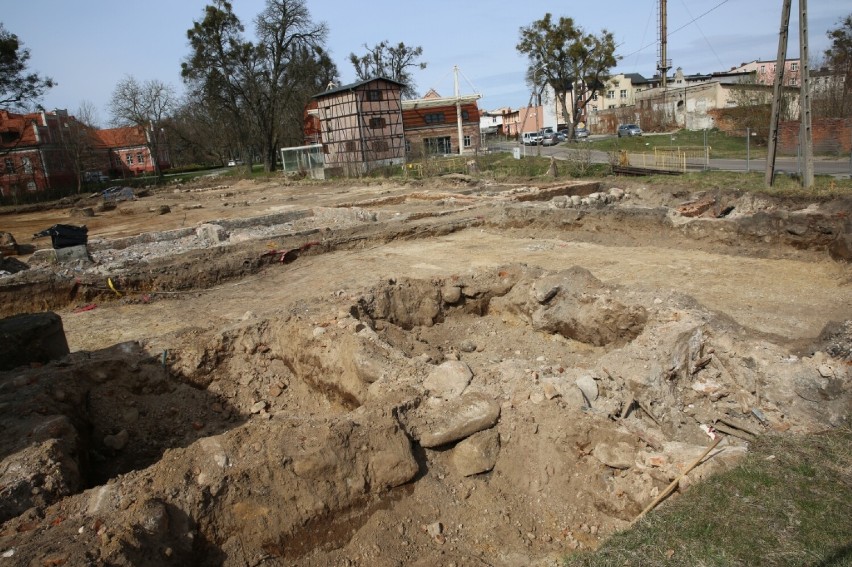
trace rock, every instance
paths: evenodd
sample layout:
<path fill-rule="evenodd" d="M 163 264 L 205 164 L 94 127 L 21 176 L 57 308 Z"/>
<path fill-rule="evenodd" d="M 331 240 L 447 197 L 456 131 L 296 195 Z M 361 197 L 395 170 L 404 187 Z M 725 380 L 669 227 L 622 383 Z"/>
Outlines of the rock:
<path fill-rule="evenodd" d="M 442 534 L 443 530 L 443 526 L 442 526 L 441 522 L 435 522 L 426 526 L 426 530 L 429 536 L 434 538 Z"/>
<path fill-rule="evenodd" d="M 459 350 L 463 352 L 468 353 L 473 352 L 477 350 L 477 345 L 472 340 L 467 339 L 462 341 L 459 345 Z"/>
<path fill-rule="evenodd" d="M 169 529 L 169 521 L 168 510 L 165 503 L 159 499 L 148 499 L 141 506 L 139 512 L 141 517 L 138 526 L 145 532 L 152 535 L 158 535 L 162 536 L 167 534 Z"/>
<path fill-rule="evenodd" d="M 61 319 L 55 312 L 44 312 L 33 314 L 22 314 L 0 320 L 0 370 L 8 370 L 35 362 L 44 363 L 54 360 L 69 354 L 69 349 Z"/>
<path fill-rule="evenodd" d="M 852 262 L 852 220 L 847 220 L 844 231 L 840 233 L 836 239 L 829 244 L 828 251 L 831 258 L 837 261 Z"/>
<path fill-rule="evenodd" d="M 618 200 L 622 199 L 625 195 L 625 191 L 619 188 L 611 188 L 608 192 L 609 195 Z"/>
<path fill-rule="evenodd" d="M 451 360 L 441 364 L 433 369 L 423 383 L 424 388 L 428 390 L 431 395 L 447 399 L 456 397 L 462 394 L 472 379 L 473 374 L 468 365 L 464 362 Z"/>
<path fill-rule="evenodd" d="M 591 375 L 583 375 L 575 381 L 576 386 L 578 387 L 583 394 L 585 398 L 590 404 L 598 399 L 599 391 L 597 383 Z"/>
<path fill-rule="evenodd" d="M 252 414 L 257 414 L 265 410 L 268 404 L 264 401 L 258 401 L 251 406 L 250 410 Z"/>
<path fill-rule="evenodd" d="M 210 223 L 200 224 L 196 229 L 196 235 L 200 239 L 213 244 L 222 242 L 228 239 L 228 233 L 221 225 Z"/>
<path fill-rule="evenodd" d="M 160 215 L 167 214 L 171 212 L 170 206 L 166 205 L 160 205 L 156 210 L 156 212 Z"/>
<path fill-rule="evenodd" d="M 30 268 L 28 264 L 21 261 L 16 258 L 2 256 L 2 252 L 0 252 L 0 272 L 5 272 L 12 274 L 26 270 Z"/>
<path fill-rule="evenodd" d="M 90 207 L 86 207 L 82 208 L 72 208 L 70 212 L 70 217 L 94 217 L 95 215 L 94 209 Z"/>
<path fill-rule="evenodd" d="M 497 429 L 493 427 L 475 434 L 459 442 L 452 451 L 450 459 L 457 472 L 463 476 L 469 476 L 489 471 L 495 466 L 501 444 Z"/>
<path fill-rule="evenodd" d="M 554 384 L 550 382 L 546 382 L 542 384 L 542 392 L 546 399 L 550 400 L 556 397 L 561 396 L 561 394 Z"/>
<path fill-rule="evenodd" d="M 445 285 L 441 290 L 441 296 L 444 302 L 448 304 L 455 304 L 459 302 L 462 296 L 462 292 L 460 287 L 451 285 Z"/>
<path fill-rule="evenodd" d="M 11 233 L 3 231 L 0 231 L 0 257 L 18 255 L 19 249 L 15 239 Z"/>
<path fill-rule="evenodd" d="M 114 450 L 119 451 L 125 447 L 129 439 L 129 434 L 126 429 L 123 429 L 116 434 L 105 436 L 103 440 L 104 445 Z"/>
<path fill-rule="evenodd" d="M 603 464 L 609 467 L 619 469 L 627 469 L 633 466 L 635 459 L 634 450 L 627 442 L 619 442 L 615 444 L 603 443 L 598 443 L 592 451 L 592 455 Z"/>
<path fill-rule="evenodd" d="M 419 423 L 415 424 L 414 438 L 418 440 L 423 447 L 432 448 L 463 439 L 475 433 L 491 427 L 497 423 L 500 413 L 500 405 L 492 399 L 481 393 L 469 393 L 434 407 L 426 409 L 419 417 Z"/>
<path fill-rule="evenodd" d="M 69 262 L 80 261 L 88 263 L 91 261 L 86 244 L 79 245 L 61 248 L 53 250 L 57 262 L 64 263 Z"/>
<path fill-rule="evenodd" d="M 352 360 L 357 377 L 366 383 L 372 384 L 387 374 L 387 369 L 383 361 L 385 359 L 378 353 L 378 349 L 373 349 L 369 348 L 366 350 L 359 350 L 352 356 Z"/>

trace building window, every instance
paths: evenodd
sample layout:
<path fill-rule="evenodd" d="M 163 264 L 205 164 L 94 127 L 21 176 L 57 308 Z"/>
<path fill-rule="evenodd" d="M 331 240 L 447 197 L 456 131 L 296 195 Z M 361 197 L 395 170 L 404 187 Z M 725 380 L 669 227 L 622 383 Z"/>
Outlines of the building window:
<path fill-rule="evenodd" d="M 791 86 L 796 86 L 797 82 L 795 78 L 790 78 L 788 84 Z"/>
<path fill-rule="evenodd" d="M 791 66 L 791 71 L 797 71 L 798 69 L 798 63 L 792 63 Z"/>
<path fill-rule="evenodd" d="M 371 102 L 375 102 L 383 100 L 382 91 L 380 90 L 367 90 L 367 100 Z"/>
<path fill-rule="evenodd" d="M 463 110 L 461 113 L 462 119 L 466 121 L 469 119 L 469 113 L 467 110 Z"/>
<path fill-rule="evenodd" d="M 425 115 L 424 118 L 426 124 L 436 124 L 445 122 L 445 115 L 442 113 L 431 113 Z"/>
<path fill-rule="evenodd" d="M 620 98 L 627 98 L 627 90 L 625 89 L 621 89 L 620 92 Z"/>
<path fill-rule="evenodd" d="M 380 129 L 386 127 L 386 121 L 384 117 L 373 117 L 375 118 L 370 118 L 369 123 L 370 128 L 376 129 Z"/>
<path fill-rule="evenodd" d="M 137 153 L 136 155 L 137 163 L 141 165 L 144 165 L 145 161 L 142 153 Z"/>
<path fill-rule="evenodd" d="M 386 140 L 376 140 L 372 142 L 372 150 L 376 152 L 384 152 L 388 151 L 388 144 Z"/>
<path fill-rule="evenodd" d="M 426 153 L 429 154 L 448 154 L 452 153 L 451 141 L 450 137 L 442 137 L 440 138 L 426 138 L 423 140 Z"/>
<path fill-rule="evenodd" d="M 14 164 L 12 158 L 5 158 L 4 160 L 5 168 L 5 172 L 8 174 L 14 174 L 15 172 Z"/>
<path fill-rule="evenodd" d="M 21 164 L 23 169 L 25 173 L 29 174 L 33 174 L 33 169 L 31 161 L 29 157 L 22 157 L 21 160 Z"/>
<path fill-rule="evenodd" d="M 345 151 L 349 152 L 353 152 L 357 151 L 357 147 L 355 141 L 345 141 Z"/>
<path fill-rule="evenodd" d="M 607 93 L 606 98 L 609 99 L 613 99 L 615 95 L 615 91 L 613 90 L 609 90 Z"/>
<path fill-rule="evenodd" d="M 599 93 L 595 92 L 592 97 L 592 101 L 593 100 L 597 101 L 598 99 L 598 94 Z"/>
<path fill-rule="evenodd" d="M 27 184 L 27 191 L 32 192 L 38 191 L 37 190 L 37 186 L 35 182 L 33 181 L 28 181 Z"/>
<path fill-rule="evenodd" d="M 465 148 L 467 148 L 471 147 L 471 136 L 466 134 L 463 138 L 463 143 Z"/>
<path fill-rule="evenodd" d="M 131 153 L 127 153 L 126 156 L 126 162 L 128 166 L 133 164 L 133 156 Z"/>
<path fill-rule="evenodd" d="M 763 74 L 764 74 L 766 70 L 765 65 L 761 65 L 760 68 L 760 73 Z"/>

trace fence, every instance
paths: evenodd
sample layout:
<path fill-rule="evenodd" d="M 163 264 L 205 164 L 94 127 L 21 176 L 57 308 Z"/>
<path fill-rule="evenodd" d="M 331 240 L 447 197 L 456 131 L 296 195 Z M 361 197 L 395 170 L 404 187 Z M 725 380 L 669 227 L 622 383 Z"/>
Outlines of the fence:
<path fill-rule="evenodd" d="M 709 165 L 709 158 L 710 146 L 670 146 L 668 147 L 654 147 L 654 162 L 653 166 L 662 169 L 678 171 L 686 171 L 689 165 L 704 167 Z"/>
<path fill-rule="evenodd" d="M 406 177 L 414 177 L 421 178 L 450 173 L 467 173 L 467 158 L 463 157 L 457 157 L 455 158 L 441 158 L 429 159 L 417 162 L 411 162 L 402 166 Z"/>

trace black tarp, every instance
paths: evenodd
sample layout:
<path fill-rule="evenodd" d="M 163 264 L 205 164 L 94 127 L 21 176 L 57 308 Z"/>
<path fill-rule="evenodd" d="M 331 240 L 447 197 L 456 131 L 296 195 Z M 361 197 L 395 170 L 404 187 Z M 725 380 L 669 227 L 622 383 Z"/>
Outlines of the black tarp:
<path fill-rule="evenodd" d="M 50 236 L 53 249 L 58 249 L 87 244 L 87 234 L 88 230 L 86 226 L 77 226 L 60 224 L 56 224 L 51 227 L 33 235 L 34 238 Z"/>

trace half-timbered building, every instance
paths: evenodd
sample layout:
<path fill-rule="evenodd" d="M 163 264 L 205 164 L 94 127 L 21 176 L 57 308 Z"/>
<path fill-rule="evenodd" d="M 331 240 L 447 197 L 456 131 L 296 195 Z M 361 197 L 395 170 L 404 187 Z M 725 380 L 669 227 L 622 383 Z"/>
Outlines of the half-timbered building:
<path fill-rule="evenodd" d="M 317 120 L 308 122 L 319 126 L 318 138 L 323 145 L 325 168 L 332 174 L 352 176 L 359 175 L 384 166 L 402 164 L 405 160 L 405 148 L 401 104 L 401 83 L 385 78 L 376 78 L 338 87 L 331 86 L 328 90 L 313 96 L 315 104 L 310 104 L 309 116 L 315 116 Z M 316 138 L 317 132 L 311 132 Z"/>

